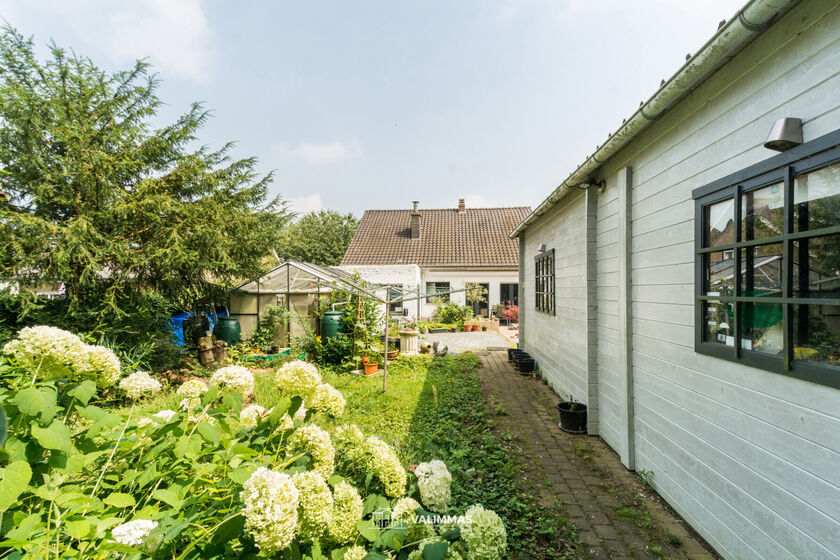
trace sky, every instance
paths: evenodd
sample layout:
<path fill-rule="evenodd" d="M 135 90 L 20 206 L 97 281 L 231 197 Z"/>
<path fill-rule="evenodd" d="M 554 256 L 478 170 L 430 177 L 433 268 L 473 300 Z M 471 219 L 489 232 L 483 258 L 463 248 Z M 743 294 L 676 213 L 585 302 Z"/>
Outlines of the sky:
<path fill-rule="evenodd" d="M 455 207 L 460 197 L 471 207 L 537 205 L 564 179 L 679 67 L 715 33 L 719 20 L 731 18 L 746 0 L 464 0 L 250 1 L 194 0 L 0 0 L 0 17 L 45 49 L 50 40 L 90 58 L 106 70 L 126 69 L 136 58 L 148 58 L 162 83 L 158 94 L 166 104 L 155 121 L 159 127 L 174 120 L 196 100 L 212 111 L 212 118 L 199 134 L 201 143 L 215 148 L 234 140 L 234 157 L 258 157 L 260 172 L 276 172 L 270 190 L 288 200 L 296 212 L 329 209 L 361 215 L 365 209 L 410 208 L 414 199 L 424 208 Z"/>

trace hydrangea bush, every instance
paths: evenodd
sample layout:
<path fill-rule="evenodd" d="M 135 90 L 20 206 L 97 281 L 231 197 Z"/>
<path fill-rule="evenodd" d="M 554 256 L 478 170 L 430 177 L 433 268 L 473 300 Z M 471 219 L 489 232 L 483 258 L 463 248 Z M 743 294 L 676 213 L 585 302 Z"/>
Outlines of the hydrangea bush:
<path fill-rule="evenodd" d="M 5 461 L 0 484 L 0 508 L 4 521 L 0 533 L 10 557 L 110 559 L 173 558 L 188 560 L 256 557 L 367 560 L 394 558 L 422 558 L 426 560 L 498 560 L 505 557 L 506 537 L 502 520 L 478 504 L 461 513 L 460 524 L 429 524 L 424 508 L 452 513 L 449 488 L 453 477 L 440 460 L 418 465 L 416 485 L 390 445 L 350 424 L 336 428 L 332 435 L 317 424 L 318 411 L 337 417 L 346 405 L 343 396 L 331 386 L 324 387 L 316 367 L 300 361 L 285 365 L 274 377 L 284 396 L 269 410 L 258 403 L 243 404 L 253 392 L 253 376 L 232 368 L 217 369 L 209 388 L 201 381 L 185 383 L 176 393 L 187 405 L 179 411 L 165 409 L 135 417 L 135 408 L 120 414 L 92 403 L 105 383 L 108 360 L 99 361 L 98 379 L 89 379 L 90 361 L 73 362 L 67 349 L 80 348 L 66 332 L 44 328 L 23 333 L 4 348 L 31 384 L 18 392 L 0 386 L 0 433 Z M 140 398 L 160 388 L 148 374 L 138 371 L 117 384 L 131 398 Z M 391 510 L 393 522 L 388 528 L 374 525 L 375 511 Z M 304 402 L 311 408 L 301 415 Z"/>

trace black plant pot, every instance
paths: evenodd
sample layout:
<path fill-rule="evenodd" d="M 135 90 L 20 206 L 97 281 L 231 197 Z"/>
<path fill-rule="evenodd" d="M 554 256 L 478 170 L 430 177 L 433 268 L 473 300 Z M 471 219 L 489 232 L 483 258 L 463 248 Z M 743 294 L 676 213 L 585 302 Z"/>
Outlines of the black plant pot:
<path fill-rule="evenodd" d="M 511 360 L 512 360 L 513 352 L 515 352 L 519 350 L 515 348 L 508 348 L 507 351 L 508 359 Z"/>
<path fill-rule="evenodd" d="M 557 406 L 560 416 L 560 428 L 569 433 L 586 433 L 587 417 L 587 406 L 581 403 L 565 402 L 560 402 Z"/>
<path fill-rule="evenodd" d="M 522 359 L 517 362 L 517 367 L 519 372 L 524 374 L 525 373 L 531 373 L 535 370 L 536 364 L 535 360 L 530 358 Z"/>
<path fill-rule="evenodd" d="M 518 359 L 522 356 L 527 357 L 525 358 L 530 358 L 530 356 L 527 352 L 520 350 L 514 350 L 511 354 L 510 361 L 514 362 L 514 365 Z"/>
<path fill-rule="evenodd" d="M 520 352 L 516 354 L 515 354 L 513 359 L 515 365 L 518 365 L 521 360 L 525 360 L 532 359 L 532 357 L 526 352 Z"/>

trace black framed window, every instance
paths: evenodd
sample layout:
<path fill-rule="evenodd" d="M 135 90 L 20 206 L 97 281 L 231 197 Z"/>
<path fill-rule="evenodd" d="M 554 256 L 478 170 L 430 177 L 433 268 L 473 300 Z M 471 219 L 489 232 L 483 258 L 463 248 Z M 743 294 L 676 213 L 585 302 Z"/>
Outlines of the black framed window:
<path fill-rule="evenodd" d="M 823 384 L 840 388 L 840 131 L 836 131 L 694 191 L 696 209 L 695 348 L 699 352 Z"/>
<path fill-rule="evenodd" d="M 450 286 L 450 282 L 427 282 L 426 287 L 426 294 L 440 294 L 438 295 L 431 296 L 426 299 L 427 303 L 448 302 L 450 301 L 450 294 L 448 293 L 451 289 Z"/>
<path fill-rule="evenodd" d="M 402 287 L 398 286 L 389 286 L 389 300 L 391 301 L 399 299 L 403 297 L 403 291 Z M 392 313 L 403 313 L 403 302 L 390 303 L 389 310 Z"/>
<path fill-rule="evenodd" d="M 518 305 L 518 290 L 519 286 L 518 283 L 500 283 L 500 304 L 507 304 Z"/>
<path fill-rule="evenodd" d="M 535 258 L 535 284 L 536 288 L 535 297 L 535 302 L 536 310 L 554 315 L 555 313 L 555 267 L 554 250 L 553 249 L 540 253 Z"/>

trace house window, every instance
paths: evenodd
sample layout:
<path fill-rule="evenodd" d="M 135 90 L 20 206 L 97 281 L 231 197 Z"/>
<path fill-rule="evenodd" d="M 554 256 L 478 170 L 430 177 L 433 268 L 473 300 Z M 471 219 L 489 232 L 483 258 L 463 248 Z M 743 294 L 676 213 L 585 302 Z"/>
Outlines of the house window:
<path fill-rule="evenodd" d="M 500 283 L 500 303 L 504 305 L 510 304 L 514 305 L 518 305 L 518 283 Z"/>
<path fill-rule="evenodd" d="M 428 282 L 426 292 L 428 294 L 438 294 L 440 295 L 432 296 L 427 298 L 427 303 L 448 302 L 450 301 L 450 282 Z"/>
<path fill-rule="evenodd" d="M 840 146 L 840 131 L 837 131 L 697 190 L 693 194 L 696 205 L 696 277 L 695 348 L 699 352 L 823 384 L 840 388 Z"/>
<path fill-rule="evenodd" d="M 389 301 L 397 300 L 403 297 L 403 291 L 401 287 L 389 286 Z M 399 314 L 403 313 L 403 302 L 399 301 L 400 302 L 389 303 L 389 309 L 390 313 L 394 313 Z"/>
<path fill-rule="evenodd" d="M 554 315 L 555 313 L 555 278 L 554 249 L 538 254 L 535 258 L 535 284 L 536 288 L 535 299 L 536 310 Z"/>

